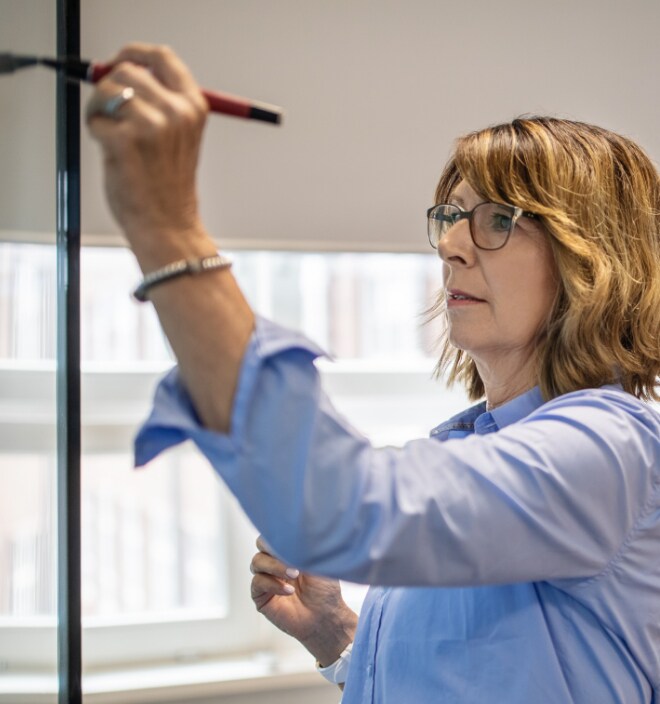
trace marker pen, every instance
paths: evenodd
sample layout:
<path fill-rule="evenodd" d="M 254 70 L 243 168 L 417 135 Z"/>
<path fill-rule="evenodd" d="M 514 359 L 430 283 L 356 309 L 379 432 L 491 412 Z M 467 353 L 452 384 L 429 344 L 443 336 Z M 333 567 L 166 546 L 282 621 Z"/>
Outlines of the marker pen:
<path fill-rule="evenodd" d="M 68 78 L 93 83 L 97 82 L 112 70 L 112 65 L 101 64 L 74 58 L 48 58 L 32 56 L 24 56 L 5 53 L 0 53 L 0 73 L 10 73 L 22 68 L 39 65 L 43 65 L 63 72 Z M 263 121 L 275 124 L 280 124 L 282 119 L 282 109 L 276 106 L 250 100 L 242 97 L 215 91 L 201 90 L 211 111 L 232 116 Z"/>

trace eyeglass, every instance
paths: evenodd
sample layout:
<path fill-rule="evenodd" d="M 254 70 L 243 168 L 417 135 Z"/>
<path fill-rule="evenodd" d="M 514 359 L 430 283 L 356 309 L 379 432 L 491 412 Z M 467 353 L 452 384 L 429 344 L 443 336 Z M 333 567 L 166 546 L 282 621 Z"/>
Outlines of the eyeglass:
<path fill-rule="evenodd" d="M 472 240 L 477 248 L 488 250 L 497 250 L 505 246 L 520 216 L 538 219 L 536 214 L 528 212 L 517 206 L 487 202 L 482 202 L 469 211 L 462 210 L 459 206 L 452 204 L 439 204 L 432 207 L 427 211 L 429 242 L 434 249 L 438 248 L 439 243 L 449 230 L 462 219 L 467 219 Z"/>

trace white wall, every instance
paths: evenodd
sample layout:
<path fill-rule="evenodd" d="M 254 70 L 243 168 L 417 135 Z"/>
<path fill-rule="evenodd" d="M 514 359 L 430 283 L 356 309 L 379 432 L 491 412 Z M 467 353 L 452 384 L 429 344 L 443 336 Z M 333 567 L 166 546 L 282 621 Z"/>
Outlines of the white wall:
<path fill-rule="evenodd" d="M 424 213 L 453 139 L 460 133 L 529 112 L 550 113 L 599 123 L 637 138 L 656 159 L 660 153 L 657 119 L 660 109 L 656 70 L 660 62 L 660 3 L 653 0 L 556 0 L 551 3 L 540 0 L 186 0 L 83 0 L 82 5 L 82 54 L 105 60 L 129 39 L 168 43 L 181 53 L 203 85 L 282 105 L 288 112 L 282 128 L 212 116 L 204 145 L 200 184 L 202 207 L 208 225 L 222 242 L 294 241 L 305 246 L 426 250 Z M 0 157 L 0 228 L 48 229 L 53 223 L 53 199 L 48 187 L 52 161 L 43 140 L 51 131 L 52 105 L 44 96 L 44 72 L 0 79 Z M 53 3 L 43 0 L 0 0 L 0 48 L 43 51 L 45 21 Z M 117 232 L 103 201 L 97 147 L 83 138 L 83 230 L 97 236 Z"/>
<path fill-rule="evenodd" d="M 49 240 L 54 242 L 55 218 L 55 78 L 43 70 L 27 70 L 21 73 L 0 75 L 0 240 L 3 231 L 24 230 L 51 233 Z M 47 0 L 0 0 L 0 52 L 33 53 L 40 55 L 54 55 L 56 46 L 55 19 L 55 3 Z"/>

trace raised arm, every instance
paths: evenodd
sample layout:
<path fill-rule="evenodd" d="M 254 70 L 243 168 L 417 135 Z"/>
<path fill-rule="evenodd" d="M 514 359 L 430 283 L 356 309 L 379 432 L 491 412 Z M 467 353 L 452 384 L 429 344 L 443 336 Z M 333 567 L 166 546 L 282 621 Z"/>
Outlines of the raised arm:
<path fill-rule="evenodd" d="M 113 60 L 115 67 L 97 86 L 88 106 L 89 131 L 101 143 L 104 159 L 105 184 L 109 205 L 145 274 L 182 259 L 194 259 L 215 254 L 217 247 L 199 218 L 196 190 L 196 173 L 199 151 L 208 108 L 197 84 L 177 56 L 167 48 L 135 44 L 122 50 Z M 195 276 L 183 276 L 153 288 L 150 296 L 179 364 L 182 376 L 202 422 L 210 429 L 225 431 L 229 428 L 231 408 L 241 361 L 254 324 L 253 314 L 229 270 L 224 269 Z M 121 106 L 114 118 L 103 114 L 103 107 L 126 87 L 133 88 L 134 96 Z"/>

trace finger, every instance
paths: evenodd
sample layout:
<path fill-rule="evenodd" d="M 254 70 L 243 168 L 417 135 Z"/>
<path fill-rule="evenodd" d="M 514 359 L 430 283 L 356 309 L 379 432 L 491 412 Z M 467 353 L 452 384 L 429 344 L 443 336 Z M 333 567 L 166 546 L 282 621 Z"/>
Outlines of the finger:
<path fill-rule="evenodd" d="M 155 108 L 171 119 L 183 117 L 188 117 L 192 119 L 199 117 L 197 104 L 190 101 L 189 96 L 183 96 L 163 86 L 146 68 L 125 61 L 116 65 L 114 69 L 98 84 L 88 106 L 88 117 L 93 110 L 102 111 L 106 101 L 120 93 L 122 89 L 127 87 L 132 89 L 137 97 Z M 206 114 L 206 107 L 201 112 Z"/>
<path fill-rule="evenodd" d="M 262 535 L 259 535 L 256 540 L 256 546 L 260 551 L 271 554 L 274 552 L 272 550 L 265 540 Z"/>
<path fill-rule="evenodd" d="M 135 93 L 129 101 L 123 103 L 113 116 L 105 114 L 105 108 L 107 101 L 120 94 L 125 87 L 109 79 L 97 88 L 90 98 L 86 107 L 86 119 L 91 135 L 104 144 L 118 147 L 124 142 L 130 146 L 130 141 L 126 137 L 158 124 L 162 123 L 163 117 L 161 112 Z"/>
<path fill-rule="evenodd" d="M 167 46 L 138 43 L 133 43 L 126 46 L 118 53 L 113 62 L 129 61 L 149 68 L 160 82 L 172 90 L 186 92 L 199 90 L 197 84 L 184 62 Z"/>
<path fill-rule="evenodd" d="M 122 94 L 129 86 L 117 83 L 112 80 L 106 80 L 95 89 L 87 102 L 86 109 L 86 120 L 88 124 L 93 118 L 108 120 L 118 121 L 128 113 L 129 103 L 137 97 L 134 91 L 129 99 L 124 101 L 116 111 L 112 115 L 107 112 L 108 103 Z"/>
<path fill-rule="evenodd" d="M 251 598 L 255 601 L 259 600 L 260 602 L 264 603 L 274 596 L 290 596 L 295 593 L 295 587 L 288 583 L 266 574 L 258 574 L 253 577 L 251 584 Z"/>
<path fill-rule="evenodd" d="M 280 561 L 266 553 L 260 552 L 253 556 L 250 566 L 250 570 L 254 574 L 260 573 L 269 574 L 282 578 L 285 577 L 286 566 Z"/>
<path fill-rule="evenodd" d="M 299 570 L 293 567 L 288 567 L 281 561 L 276 558 L 274 558 L 284 570 L 284 575 L 286 578 L 293 579 L 297 578 L 300 574 Z M 256 545 L 260 552 L 267 555 L 272 556 L 273 551 L 266 542 L 262 535 L 259 535 L 256 540 Z"/>
<path fill-rule="evenodd" d="M 299 570 L 288 566 L 276 558 L 264 552 L 260 552 L 255 555 L 252 560 L 250 565 L 250 569 L 253 574 L 262 573 L 273 575 L 282 579 L 296 579 L 300 574 Z"/>

